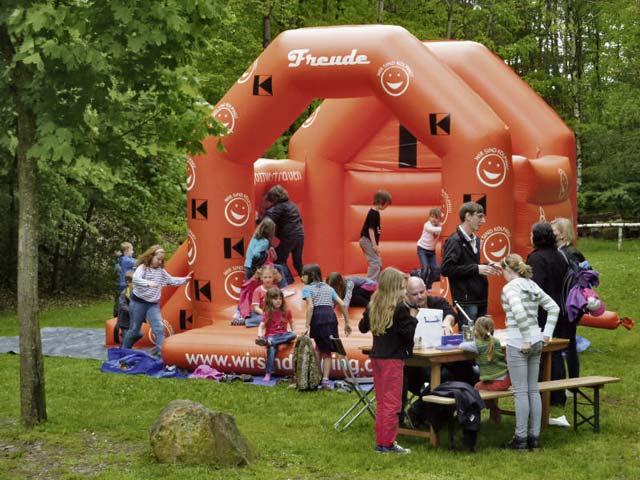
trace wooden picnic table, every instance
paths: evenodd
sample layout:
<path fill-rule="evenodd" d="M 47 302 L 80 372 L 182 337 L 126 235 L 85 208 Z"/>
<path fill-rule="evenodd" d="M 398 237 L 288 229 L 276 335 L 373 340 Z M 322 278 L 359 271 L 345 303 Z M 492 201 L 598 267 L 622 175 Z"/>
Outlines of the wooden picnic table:
<path fill-rule="evenodd" d="M 441 370 L 443 364 L 474 359 L 476 354 L 458 349 L 443 350 L 435 348 L 414 348 L 412 357 L 405 360 L 405 366 L 430 367 L 430 383 L 431 391 L 441 384 Z M 551 379 L 551 360 L 552 352 L 565 349 L 569 344 L 569 339 L 552 338 L 548 345 L 543 347 L 542 356 L 543 367 L 542 380 L 547 381 Z M 417 436 L 427 438 L 431 440 L 432 445 L 436 446 L 438 442 L 436 433 L 431 429 L 427 431 L 405 428 L 399 428 L 399 434 Z M 550 392 L 541 392 L 542 402 L 542 427 L 548 427 L 550 406 Z M 368 354 L 371 350 L 371 346 L 365 346 L 360 348 L 363 353 Z M 502 341 L 504 351 L 507 342 Z"/>

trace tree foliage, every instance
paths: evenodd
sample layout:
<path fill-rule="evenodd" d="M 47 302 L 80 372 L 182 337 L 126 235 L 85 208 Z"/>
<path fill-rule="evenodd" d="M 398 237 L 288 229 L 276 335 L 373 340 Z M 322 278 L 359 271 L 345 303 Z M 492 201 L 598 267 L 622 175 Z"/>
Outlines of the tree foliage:
<path fill-rule="evenodd" d="M 384 23 L 402 25 L 420 39 L 465 39 L 479 41 L 495 51 L 563 117 L 577 133 L 581 169 L 580 212 L 637 219 L 640 207 L 638 145 L 640 114 L 639 94 L 640 6 L 635 0 L 590 1 L 586 0 L 227 0 L 37 1 L 9 1 L 0 6 L 0 24 L 5 32 L 0 79 L 0 207 L 10 213 L 0 218 L 0 244 L 8 258 L 0 268 L 0 287 L 15 292 L 17 247 L 16 106 L 12 99 L 12 72 L 19 61 L 33 75 L 30 84 L 21 87 L 37 118 L 37 138 L 29 153 L 38 159 L 39 249 L 40 288 L 48 292 L 108 289 L 113 250 L 125 239 L 140 249 L 159 241 L 175 248 L 185 235 L 184 155 L 209 131 L 204 119 L 211 108 L 260 53 L 265 42 L 287 29 L 327 25 Z M 266 153 L 267 157 L 286 157 L 288 140 L 300 123 L 298 119 Z M 6 54 L 7 37 L 14 52 Z"/>

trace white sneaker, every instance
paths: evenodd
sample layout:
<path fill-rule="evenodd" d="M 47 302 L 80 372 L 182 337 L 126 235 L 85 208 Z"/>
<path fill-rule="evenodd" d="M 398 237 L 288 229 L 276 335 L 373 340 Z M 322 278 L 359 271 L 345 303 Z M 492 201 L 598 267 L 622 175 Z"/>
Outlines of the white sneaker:
<path fill-rule="evenodd" d="M 407 454 L 411 453 L 411 449 L 401 447 L 397 442 L 393 442 L 395 443 L 390 447 L 376 446 L 376 452 L 381 453 L 388 453 Z"/>

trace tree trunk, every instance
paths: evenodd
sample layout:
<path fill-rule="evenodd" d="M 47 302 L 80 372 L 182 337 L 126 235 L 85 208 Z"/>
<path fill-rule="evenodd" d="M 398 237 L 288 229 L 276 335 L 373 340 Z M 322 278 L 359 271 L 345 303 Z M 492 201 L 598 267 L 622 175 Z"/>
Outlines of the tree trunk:
<path fill-rule="evenodd" d="M 384 22 L 383 18 L 384 10 L 384 0 L 379 0 L 378 3 L 378 18 L 377 20 L 378 24 L 383 24 Z"/>
<path fill-rule="evenodd" d="M 36 126 L 36 117 L 30 106 L 23 101 L 21 87 L 30 83 L 31 75 L 23 63 L 17 61 L 13 74 L 13 83 L 9 86 L 11 100 L 14 104 L 16 115 L 17 146 L 16 153 L 18 212 L 18 266 L 17 279 L 18 313 L 20 325 L 20 391 L 21 419 L 24 426 L 31 427 L 47 419 L 46 412 L 43 357 L 38 318 L 38 251 L 36 193 L 36 180 L 37 164 L 36 159 L 28 155 L 28 150 L 35 144 Z M 15 51 L 6 27 L 0 24 L 0 52 L 8 64 L 12 63 Z"/>
<path fill-rule="evenodd" d="M 271 42 L 272 38 L 271 23 L 271 18 L 273 7 L 273 3 L 272 5 L 269 1 L 267 13 L 263 17 L 263 48 L 267 48 Z"/>
<path fill-rule="evenodd" d="M 77 268 L 80 263 L 80 258 L 83 246 L 87 236 L 87 228 L 82 228 L 77 238 L 71 255 L 66 264 L 64 275 L 65 285 L 73 275 L 77 273 Z M 95 202 L 92 198 L 89 203 L 85 217 L 85 222 L 90 225 L 95 208 Z"/>
<path fill-rule="evenodd" d="M 580 125 L 582 121 L 581 88 L 583 65 L 583 49 L 582 44 L 583 28 L 579 6 L 571 0 L 567 2 L 566 14 L 569 34 L 568 35 L 568 44 L 565 49 L 570 56 L 569 61 L 569 78 L 573 104 L 573 117 Z M 577 189 L 579 192 L 582 182 L 582 159 L 581 140 L 580 135 L 576 135 L 576 177 Z"/>
<path fill-rule="evenodd" d="M 448 39 L 452 39 L 453 20 L 454 2 L 456 0 L 445 0 L 445 4 L 447 5 L 447 27 L 446 38 Z"/>

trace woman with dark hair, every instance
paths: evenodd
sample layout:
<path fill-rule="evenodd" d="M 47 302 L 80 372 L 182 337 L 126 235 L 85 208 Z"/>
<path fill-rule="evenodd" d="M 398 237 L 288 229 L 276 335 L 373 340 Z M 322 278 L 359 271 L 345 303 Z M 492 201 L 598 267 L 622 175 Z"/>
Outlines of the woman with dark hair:
<path fill-rule="evenodd" d="M 299 276 L 302 277 L 302 269 L 303 267 L 302 256 L 304 244 L 304 234 L 303 225 L 299 210 L 295 203 L 289 200 L 288 193 L 281 185 L 275 185 L 266 193 L 265 198 L 269 205 L 265 213 L 265 217 L 271 218 L 274 222 L 276 226 L 276 236 L 279 240 L 279 243 L 275 250 L 277 255 L 276 264 L 281 266 L 284 273 L 287 284 L 293 283 L 293 278 L 291 273 L 287 266 L 287 261 L 290 254 L 292 255 L 293 264 Z"/>
<path fill-rule="evenodd" d="M 562 302 L 563 281 L 568 267 L 566 260 L 556 247 L 556 238 L 551 224 L 547 222 L 538 222 L 532 226 L 531 241 L 534 249 L 527 258 L 526 262 L 533 270 L 532 280 L 560 306 Z M 561 307 L 561 311 L 554 332 L 554 337 L 571 339 L 567 352 L 567 359 L 569 366 L 569 377 L 578 376 L 578 360 L 575 337 L 576 333 L 576 325 L 569 323 L 565 309 Z M 566 373 L 563 356 L 561 351 L 552 352 L 552 371 L 551 376 L 553 380 L 566 378 Z M 551 395 L 551 405 L 564 405 L 566 401 L 565 391 L 553 391 Z M 545 327 L 548 313 L 540 308 L 538 315 L 538 323 L 541 329 Z"/>

